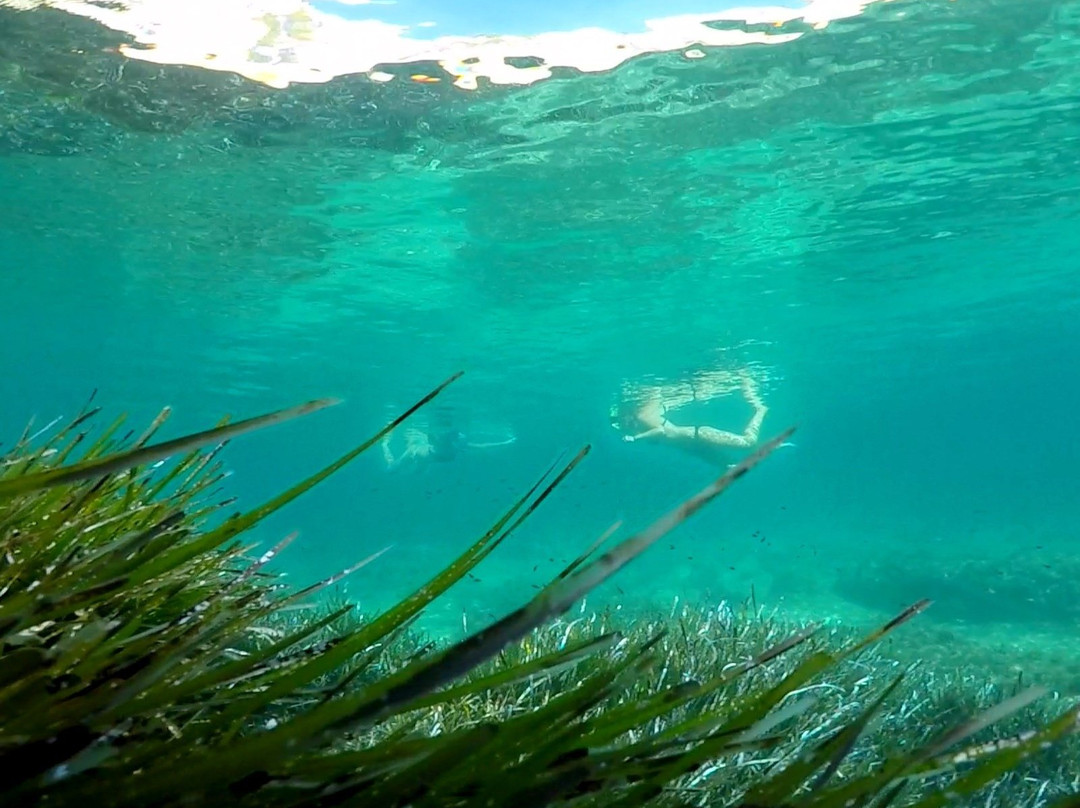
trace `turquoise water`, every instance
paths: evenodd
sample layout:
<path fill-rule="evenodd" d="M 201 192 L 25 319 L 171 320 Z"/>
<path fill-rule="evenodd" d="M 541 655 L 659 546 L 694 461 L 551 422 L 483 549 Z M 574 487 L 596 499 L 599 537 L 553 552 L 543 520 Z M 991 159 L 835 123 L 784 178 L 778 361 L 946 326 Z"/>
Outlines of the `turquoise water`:
<path fill-rule="evenodd" d="M 521 602 L 614 521 L 639 529 L 721 471 L 664 445 L 623 442 L 608 417 L 623 385 L 677 384 L 709 370 L 748 368 L 762 380 L 766 437 L 798 424 L 794 440 L 597 597 L 639 604 L 747 598 L 802 614 L 860 622 L 883 619 L 921 596 L 937 599 L 926 618 L 965 636 L 1067 638 L 1077 625 L 1080 302 L 1080 2 L 890 2 L 781 46 L 715 49 L 699 60 L 658 53 L 599 75 L 562 74 L 530 87 L 461 92 L 441 85 L 373 85 L 361 76 L 277 91 L 183 68 L 129 67 L 96 90 L 68 53 L 54 72 L 27 67 L 46 47 L 3 50 L 0 150 L 0 432 L 14 439 L 27 419 L 72 415 L 94 388 L 109 413 L 126 410 L 138 424 L 171 405 L 170 435 L 328 394 L 345 399 L 340 407 L 233 443 L 229 488 L 250 506 L 336 457 L 455 371 L 466 372 L 440 399 L 439 415 L 477 441 L 515 435 L 516 442 L 389 474 L 377 449 L 257 530 L 267 542 L 301 529 L 281 568 L 297 583 L 329 574 L 389 544 L 391 552 L 349 581 L 347 594 L 369 609 L 401 596 L 472 541 L 558 458 L 591 444 L 590 458 L 510 542 L 429 617 L 432 627 L 459 626 L 463 610 L 478 621 Z M 685 417 L 740 432 L 751 410 L 737 395 L 684 410 Z M 58 51 L 80 36 L 110 41 L 88 23 L 48 34 Z M 10 36 L 38 36 L 28 16 L 0 11 Z"/>

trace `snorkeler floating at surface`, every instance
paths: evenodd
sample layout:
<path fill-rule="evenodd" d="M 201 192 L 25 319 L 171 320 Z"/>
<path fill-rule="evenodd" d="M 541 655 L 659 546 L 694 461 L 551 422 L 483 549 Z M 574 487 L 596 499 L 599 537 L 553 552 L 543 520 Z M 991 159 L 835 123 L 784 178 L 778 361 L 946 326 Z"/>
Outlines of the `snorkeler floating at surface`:
<path fill-rule="evenodd" d="M 505 438 L 488 442 L 470 441 L 465 434 L 453 425 L 446 410 L 439 410 L 429 428 L 406 427 L 403 431 L 406 446 L 396 458 L 390 446 L 391 435 L 386 436 L 381 442 L 382 454 L 388 470 L 394 470 L 404 467 L 420 465 L 428 461 L 447 462 L 454 460 L 463 450 L 495 447 L 508 445 L 516 442 L 516 436 L 510 434 Z"/>
<path fill-rule="evenodd" d="M 612 411 L 612 426 L 622 433 L 623 441 L 632 442 L 646 440 L 666 443 L 716 465 L 727 466 L 732 463 L 732 450 L 753 448 L 759 442 L 761 426 L 768 409 L 761 398 L 757 381 L 746 371 L 731 372 L 718 371 L 698 376 L 693 382 L 670 385 L 658 385 L 635 389 L 624 389 L 622 400 Z M 726 431 L 707 425 L 679 425 L 669 419 L 669 414 L 690 403 L 707 401 L 727 395 L 739 389 L 744 398 L 753 408 L 753 413 L 742 433 Z"/>

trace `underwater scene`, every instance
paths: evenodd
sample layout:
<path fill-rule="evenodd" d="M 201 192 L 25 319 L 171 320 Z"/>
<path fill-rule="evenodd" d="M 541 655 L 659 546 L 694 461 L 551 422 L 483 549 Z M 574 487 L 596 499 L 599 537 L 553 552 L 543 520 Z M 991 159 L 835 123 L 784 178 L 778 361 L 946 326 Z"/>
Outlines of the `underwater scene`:
<path fill-rule="evenodd" d="M 205 805 L 481 805 L 626 805 L 945 805 L 931 773 L 959 784 L 952 805 L 1080 806 L 1080 746 L 1071 738 L 1080 682 L 1080 78 L 1080 3 L 1073 0 L 789 0 L 783 5 L 636 2 L 448 5 L 428 2 L 0 0 L 0 551 L 0 631 L 5 655 L 33 647 L 79 682 L 116 636 L 121 656 L 149 625 L 183 629 L 203 594 L 166 619 L 170 603 L 215 565 L 258 559 L 221 593 L 271 580 L 260 599 L 319 585 L 307 612 L 350 607 L 362 626 L 429 586 L 531 490 L 574 466 L 522 523 L 413 613 L 309 678 L 326 689 L 313 713 L 364 696 L 336 790 L 268 789 L 191 763 Z M 471 637 L 592 569 L 581 556 L 638 535 L 650 541 L 577 590 L 489 653 L 469 645 L 476 663 L 533 664 L 611 628 L 645 645 L 664 634 L 659 673 L 620 702 L 619 717 L 680 670 L 696 683 L 812 624 L 836 641 L 888 628 L 866 661 L 826 682 L 817 707 L 804 703 L 797 659 L 775 673 L 775 699 L 723 730 L 715 723 L 687 766 L 670 770 L 674 727 L 644 710 L 663 743 L 645 755 L 646 730 L 593 730 L 498 781 L 464 786 L 464 768 L 433 776 L 446 745 L 390 770 L 365 745 L 482 731 L 448 702 L 375 722 L 372 648 L 405 641 L 395 674 Z M 361 454 L 286 506 L 252 519 L 229 557 L 201 555 L 153 593 L 104 594 L 104 581 L 164 581 L 164 550 L 139 573 L 70 575 L 88 588 L 68 617 L 11 611 L 65 564 L 99 563 L 138 533 L 129 562 L 180 524 L 172 517 L 147 531 L 150 504 L 122 469 L 161 473 L 164 454 L 40 484 L 73 486 L 70 501 L 37 492 L 37 472 L 123 448 L 152 425 L 160 443 L 326 397 L 315 412 L 214 449 L 221 473 L 191 494 L 226 501 L 197 530 L 218 531 L 371 438 Z M 9 788 L 4 804 L 167 805 L 181 785 L 124 774 L 128 752 L 100 748 L 141 721 L 108 701 L 78 720 L 86 740 Z M 257 704 L 219 737 L 231 745 L 257 725 L 272 739 L 304 698 L 278 703 L 238 675 L 196 709 L 181 706 L 216 668 L 208 654 L 193 678 L 159 672 L 130 692 L 163 689 L 139 739 L 174 768 L 211 748 L 163 752 L 237 687 Z M 27 662 L 9 657 L 0 678 L 0 769 L 41 754 L 49 734 L 18 712 Z M 843 791 L 893 768 L 873 761 L 968 720 L 942 776 L 943 745 L 904 769 L 902 790 Z M 523 695 L 553 705 L 576 679 L 561 659 Z M 101 407 L 77 453 L 50 439 L 89 406 Z M 595 744 L 640 755 L 577 769 L 560 756 Z M 69 657 L 111 608 L 142 627 L 103 628 L 78 666 Z M 86 522 L 29 554 L 21 543 L 86 511 Z M 782 780 L 819 740 L 820 780 Z M 717 624 L 743 637 L 726 652 L 699 647 Z M 92 439 L 124 412 L 126 440 L 98 445 Z M 697 493 L 723 490 L 700 512 L 673 511 Z M 515 712 L 493 697 L 473 709 L 502 721 Z M 432 704 L 456 680 L 444 672 L 422 689 Z M 300 775 L 285 762 L 258 775 L 280 784 Z M 121 784 L 98 794 L 80 777 L 91 772 Z M 785 721 L 802 721 L 795 741 L 770 741 Z M 595 669 L 625 664 L 614 645 Z M 394 420 L 452 378 L 405 421 Z"/>

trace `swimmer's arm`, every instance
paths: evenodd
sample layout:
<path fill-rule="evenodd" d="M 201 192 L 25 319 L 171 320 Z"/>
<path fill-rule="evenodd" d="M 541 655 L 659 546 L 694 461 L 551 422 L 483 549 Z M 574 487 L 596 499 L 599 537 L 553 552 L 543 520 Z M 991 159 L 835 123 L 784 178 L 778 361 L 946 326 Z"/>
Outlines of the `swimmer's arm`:
<path fill-rule="evenodd" d="M 496 442 L 486 442 L 480 443 L 468 442 L 466 445 L 471 448 L 488 448 L 508 445 L 516 442 L 516 437 L 511 437 L 505 440 Z"/>
<path fill-rule="evenodd" d="M 656 435 L 664 434 L 665 430 L 663 426 L 655 427 L 644 432 L 633 435 L 623 435 L 623 441 L 631 442 Z"/>

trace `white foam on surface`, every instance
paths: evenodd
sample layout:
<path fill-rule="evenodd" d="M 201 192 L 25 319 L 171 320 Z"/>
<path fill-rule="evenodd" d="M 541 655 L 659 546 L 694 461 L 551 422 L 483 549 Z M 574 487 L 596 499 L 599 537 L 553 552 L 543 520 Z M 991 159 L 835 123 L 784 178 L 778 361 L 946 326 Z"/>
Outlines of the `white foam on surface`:
<path fill-rule="evenodd" d="M 346 74 L 365 74 L 377 81 L 391 81 L 395 76 L 377 67 L 435 61 L 444 73 L 414 74 L 405 79 L 422 83 L 449 82 L 464 90 L 477 89 L 481 78 L 499 85 L 528 85 L 549 78 L 556 68 L 571 68 L 588 73 L 608 71 L 643 53 L 684 51 L 686 58 L 703 58 L 703 49 L 754 44 L 781 44 L 798 38 L 802 34 L 721 30 L 706 23 L 732 21 L 779 26 L 797 19 L 819 29 L 834 21 L 859 15 L 872 3 L 891 0 L 812 0 L 800 9 L 765 5 L 644 20 L 641 31 L 627 32 L 595 27 L 520 36 L 502 35 L 415 37 L 409 27 L 376 20 L 380 3 L 375 0 L 351 0 L 347 5 L 371 7 L 372 19 L 348 19 L 316 9 L 306 0 L 133 0 L 107 8 L 82 0 L 0 0 L 0 4 L 25 9 L 49 7 L 92 19 L 132 37 L 136 44 L 120 46 L 127 57 L 163 64 L 188 65 L 235 73 L 277 89 L 296 83 L 321 83 Z M 529 65 L 507 63 L 529 58 Z"/>

